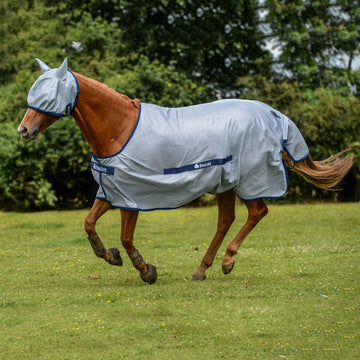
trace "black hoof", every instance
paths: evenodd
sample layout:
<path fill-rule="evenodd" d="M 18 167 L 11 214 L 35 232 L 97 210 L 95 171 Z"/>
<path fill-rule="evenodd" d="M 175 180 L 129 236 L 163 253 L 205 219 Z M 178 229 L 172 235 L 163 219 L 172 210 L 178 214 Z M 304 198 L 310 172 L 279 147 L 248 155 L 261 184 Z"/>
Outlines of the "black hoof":
<path fill-rule="evenodd" d="M 157 278 L 157 274 L 156 267 L 150 264 L 145 265 L 147 266 L 148 271 L 144 274 L 140 273 L 140 276 L 143 281 L 149 283 L 149 284 L 153 284 L 156 282 Z"/>
<path fill-rule="evenodd" d="M 235 261 L 233 261 L 230 265 L 222 266 L 222 270 L 225 275 L 229 274 L 233 269 L 234 267 Z"/>
<path fill-rule="evenodd" d="M 123 262 L 118 249 L 114 247 L 107 250 L 108 255 L 109 253 L 110 258 L 107 262 L 112 265 L 122 266 Z"/>
<path fill-rule="evenodd" d="M 206 277 L 205 275 L 201 275 L 194 273 L 191 278 L 191 281 L 198 282 L 203 281 L 207 278 Z"/>

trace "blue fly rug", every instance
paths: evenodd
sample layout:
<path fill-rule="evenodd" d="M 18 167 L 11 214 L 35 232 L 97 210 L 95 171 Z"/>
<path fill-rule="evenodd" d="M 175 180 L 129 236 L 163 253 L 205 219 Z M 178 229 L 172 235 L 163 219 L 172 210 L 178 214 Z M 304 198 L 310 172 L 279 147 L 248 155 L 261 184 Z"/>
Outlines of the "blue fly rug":
<path fill-rule="evenodd" d="M 124 147 L 116 155 L 105 157 L 92 156 L 91 165 L 92 173 L 99 186 L 97 198 L 109 201 L 115 207 L 137 210 L 150 210 L 176 208 L 186 204 L 208 192 L 215 194 L 233 189 L 242 200 L 254 200 L 260 198 L 280 198 L 287 192 L 288 184 L 287 172 L 283 159 L 284 148 L 293 161 L 301 161 L 309 157 L 309 150 L 299 130 L 289 118 L 267 105 L 260 102 L 247 100 L 222 100 L 211 103 L 180 108 L 168 108 L 142 103 L 136 126 Z"/>

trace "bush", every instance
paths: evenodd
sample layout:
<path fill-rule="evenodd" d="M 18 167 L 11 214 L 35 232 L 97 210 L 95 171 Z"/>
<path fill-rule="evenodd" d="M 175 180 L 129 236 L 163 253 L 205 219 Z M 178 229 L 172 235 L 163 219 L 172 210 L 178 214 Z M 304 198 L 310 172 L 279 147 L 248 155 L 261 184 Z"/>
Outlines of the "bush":
<path fill-rule="evenodd" d="M 18 124 L 13 123 L 3 123 L 0 138 L 0 200 L 1 208 L 9 210 L 23 210 L 46 209 L 53 207 L 77 207 L 88 205 L 87 198 L 93 198 L 95 191 L 95 184 L 91 182 L 91 175 L 88 169 L 89 167 L 90 156 L 88 147 L 80 132 L 73 121 L 69 119 L 62 119 L 53 125 L 52 129 L 40 135 L 36 141 L 28 142 L 22 141 L 16 131 Z"/>

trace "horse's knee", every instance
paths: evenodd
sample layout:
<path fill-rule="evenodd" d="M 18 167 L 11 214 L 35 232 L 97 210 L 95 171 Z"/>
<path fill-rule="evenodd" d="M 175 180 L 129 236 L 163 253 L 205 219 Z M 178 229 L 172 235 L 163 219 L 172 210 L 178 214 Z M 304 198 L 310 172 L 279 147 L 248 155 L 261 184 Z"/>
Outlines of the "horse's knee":
<path fill-rule="evenodd" d="M 95 233 L 95 226 L 97 221 L 105 212 L 109 210 L 112 206 L 109 202 L 102 200 L 96 199 L 93 206 L 90 211 L 87 215 L 85 219 L 85 230 L 89 237 Z"/>
<path fill-rule="evenodd" d="M 95 232 L 95 225 L 96 223 L 93 218 L 92 219 L 89 215 L 85 217 L 84 226 L 85 231 L 88 235 L 89 236 L 93 235 Z"/>

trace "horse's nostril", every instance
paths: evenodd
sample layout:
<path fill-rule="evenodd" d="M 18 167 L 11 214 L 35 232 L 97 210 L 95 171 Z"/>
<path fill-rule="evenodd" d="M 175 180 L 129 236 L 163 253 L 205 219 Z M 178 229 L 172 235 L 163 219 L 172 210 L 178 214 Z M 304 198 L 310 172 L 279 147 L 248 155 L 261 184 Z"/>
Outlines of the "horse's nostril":
<path fill-rule="evenodd" d="M 22 126 L 18 128 L 18 133 L 21 135 L 25 135 L 28 131 L 26 127 Z"/>
<path fill-rule="evenodd" d="M 18 128 L 18 129 L 19 136 L 20 134 L 23 139 L 27 139 L 29 134 L 28 131 L 28 129 L 24 126 L 22 126 Z"/>

